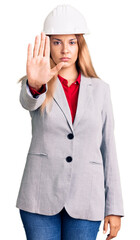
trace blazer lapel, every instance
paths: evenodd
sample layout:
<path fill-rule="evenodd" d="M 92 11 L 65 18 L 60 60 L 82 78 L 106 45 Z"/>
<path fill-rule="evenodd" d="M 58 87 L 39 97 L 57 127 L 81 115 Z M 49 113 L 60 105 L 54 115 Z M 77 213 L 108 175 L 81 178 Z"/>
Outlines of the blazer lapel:
<path fill-rule="evenodd" d="M 81 82 L 80 82 L 78 98 L 77 107 L 75 118 L 73 124 L 70 110 L 65 93 L 62 86 L 60 81 L 58 77 L 57 78 L 57 84 L 55 92 L 53 97 L 56 102 L 60 108 L 64 115 L 66 119 L 68 124 L 72 131 L 73 132 L 83 115 L 85 110 L 88 106 L 88 102 L 90 97 L 91 91 L 92 86 L 91 79 L 86 77 L 81 73 Z"/>

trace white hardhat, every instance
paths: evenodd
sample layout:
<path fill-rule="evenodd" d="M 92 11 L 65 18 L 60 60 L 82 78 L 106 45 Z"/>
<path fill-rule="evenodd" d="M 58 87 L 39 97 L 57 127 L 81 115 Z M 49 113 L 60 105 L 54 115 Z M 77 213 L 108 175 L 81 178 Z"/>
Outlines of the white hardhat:
<path fill-rule="evenodd" d="M 86 22 L 84 17 L 78 10 L 73 7 L 69 5 L 63 4 L 65 5 L 59 5 L 49 13 L 44 22 L 44 25 L 43 32 L 48 35 L 65 34 L 89 34 L 89 30 L 88 30 Z"/>

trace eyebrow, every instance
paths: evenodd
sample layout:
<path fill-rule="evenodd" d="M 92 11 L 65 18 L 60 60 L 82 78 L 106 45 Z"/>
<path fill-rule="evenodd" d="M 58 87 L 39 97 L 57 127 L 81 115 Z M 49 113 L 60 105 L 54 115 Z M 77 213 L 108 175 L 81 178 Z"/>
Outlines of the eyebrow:
<path fill-rule="evenodd" d="M 53 38 L 51 39 L 55 40 L 53 39 L 60 41 L 61 41 L 61 39 Z M 75 39 L 70 39 L 70 42 L 72 40 L 76 40 L 78 38 L 73 38 Z"/>

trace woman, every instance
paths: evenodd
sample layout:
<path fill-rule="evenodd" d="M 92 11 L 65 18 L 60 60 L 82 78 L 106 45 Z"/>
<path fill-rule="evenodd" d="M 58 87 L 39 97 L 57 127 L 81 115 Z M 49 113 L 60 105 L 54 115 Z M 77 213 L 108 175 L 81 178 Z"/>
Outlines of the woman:
<path fill-rule="evenodd" d="M 116 237 L 121 225 L 121 219 L 124 215 L 120 180 L 114 134 L 114 121 L 109 84 L 102 80 L 97 76 L 93 67 L 85 40 L 83 34 L 89 33 L 84 18 L 76 9 L 68 5 L 60 5 L 55 8 L 47 17 L 44 23 L 44 29 L 41 35 L 41 40 L 39 46 L 39 36 L 36 36 L 32 57 L 32 48 L 31 44 L 28 45 L 27 66 L 27 75 L 20 80 L 22 82 L 20 96 L 20 102 L 23 107 L 29 111 L 32 121 L 32 138 L 17 200 L 16 207 L 20 209 L 20 214 L 28 240 L 35 240 L 39 239 L 44 240 L 50 239 L 77 240 L 96 239 L 101 222 L 104 218 L 104 234 L 108 229 L 108 224 L 110 224 L 110 232 L 107 236 L 107 240 Z"/>

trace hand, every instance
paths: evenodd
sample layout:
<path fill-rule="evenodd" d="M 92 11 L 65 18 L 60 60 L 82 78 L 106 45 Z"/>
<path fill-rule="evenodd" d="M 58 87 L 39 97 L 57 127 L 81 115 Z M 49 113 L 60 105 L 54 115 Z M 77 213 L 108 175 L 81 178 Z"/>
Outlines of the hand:
<path fill-rule="evenodd" d="M 105 217 L 104 221 L 104 225 L 103 227 L 104 233 L 106 233 L 108 229 L 108 222 L 110 225 L 110 232 L 107 236 L 106 240 L 109 240 L 116 237 L 119 230 L 120 230 L 121 224 L 121 216 L 111 215 L 109 215 Z"/>
<path fill-rule="evenodd" d="M 41 36 L 40 47 L 39 44 L 39 36 L 36 36 L 35 38 L 35 42 L 33 52 L 33 57 L 32 54 L 32 45 L 30 44 L 28 44 L 28 46 L 27 61 L 26 68 L 28 80 L 29 85 L 37 90 L 44 84 L 46 84 L 54 75 L 58 73 L 61 68 L 63 67 L 64 63 L 65 62 L 61 62 L 51 69 L 50 66 L 50 40 L 48 36 L 47 35 L 46 37 L 44 32 L 41 32 Z"/>

